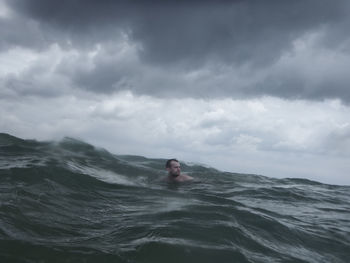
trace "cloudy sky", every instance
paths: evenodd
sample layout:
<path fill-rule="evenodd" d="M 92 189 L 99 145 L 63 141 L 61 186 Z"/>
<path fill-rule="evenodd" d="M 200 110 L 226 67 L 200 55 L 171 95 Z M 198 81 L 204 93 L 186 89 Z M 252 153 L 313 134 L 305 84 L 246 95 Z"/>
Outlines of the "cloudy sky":
<path fill-rule="evenodd" d="M 272 177 L 296 177 L 336 184 L 350 184 L 350 6 L 348 0 L 298 0 L 290 1 L 272 0 L 260 1 L 236 0 L 198 1 L 160 0 L 156 1 L 134 0 L 80 0 L 68 1 L 28 0 L 0 0 L 0 131 L 23 138 L 43 140 L 57 140 L 65 136 L 78 138 L 118 154 L 133 154 L 157 158 L 175 157 L 188 162 L 200 162 L 225 171 L 260 174 Z"/>

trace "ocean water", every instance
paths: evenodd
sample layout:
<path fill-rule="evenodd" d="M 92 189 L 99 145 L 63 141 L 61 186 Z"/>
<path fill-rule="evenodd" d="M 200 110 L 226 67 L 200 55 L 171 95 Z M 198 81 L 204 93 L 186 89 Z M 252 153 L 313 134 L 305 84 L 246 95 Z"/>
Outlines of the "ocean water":
<path fill-rule="evenodd" d="M 6 134 L 0 134 L 0 262 L 199 262 L 316 262 L 350 262 L 350 187 L 323 184 L 303 179 L 275 179 L 262 176 L 221 172 L 211 168 L 182 162 L 182 171 L 196 178 L 195 182 L 179 184 L 169 184 L 162 180 L 165 175 L 164 167 L 165 159 L 149 159 L 137 156 L 119 156 L 77 140 L 66 138 L 59 142 L 41 142 L 20 139 Z"/>

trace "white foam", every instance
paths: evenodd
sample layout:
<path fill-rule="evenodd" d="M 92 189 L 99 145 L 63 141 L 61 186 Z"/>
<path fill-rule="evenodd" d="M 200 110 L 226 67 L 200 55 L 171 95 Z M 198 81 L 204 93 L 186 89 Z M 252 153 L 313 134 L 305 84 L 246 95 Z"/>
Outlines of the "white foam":
<path fill-rule="evenodd" d="M 134 186 L 139 184 L 131 180 L 126 176 L 116 173 L 112 171 L 99 168 L 90 167 L 88 166 L 84 166 L 71 162 L 66 162 L 69 167 L 69 168 L 75 171 L 77 171 L 81 173 L 86 174 L 95 178 L 102 181 L 113 184 L 129 185 Z"/>

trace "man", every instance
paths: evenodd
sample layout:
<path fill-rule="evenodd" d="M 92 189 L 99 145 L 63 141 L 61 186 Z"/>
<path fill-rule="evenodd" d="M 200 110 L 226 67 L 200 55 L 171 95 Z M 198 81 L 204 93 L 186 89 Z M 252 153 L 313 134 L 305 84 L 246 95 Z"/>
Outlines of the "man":
<path fill-rule="evenodd" d="M 176 159 L 171 159 L 166 162 L 166 168 L 168 172 L 167 182 L 181 182 L 190 181 L 194 179 L 194 178 L 185 174 L 181 174 L 181 169 L 179 161 Z"/>

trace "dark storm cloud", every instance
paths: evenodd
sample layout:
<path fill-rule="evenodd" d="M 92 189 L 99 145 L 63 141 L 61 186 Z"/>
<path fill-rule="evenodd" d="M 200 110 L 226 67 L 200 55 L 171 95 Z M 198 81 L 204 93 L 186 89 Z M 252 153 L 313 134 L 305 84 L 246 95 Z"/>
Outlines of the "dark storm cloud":
<path fill-rule="evenodd" d="M 339 50 L 349 57 L 350 51 L 343 46 L 349 40 L 347 32 L 350 25 L 348 15 L 350 10 L 348 1 L 342 0 L 285 1 L 281 0 L 257 1 L 172 1 L 168 0 L 158 1 L 125 0 L 121 1 L 105 0 L 101 1 L 75 0 L 56 1 L 38 0 L 21 1 L 12 0 L 7 2 L 19 16 L 26 17 L 41 30 L 41 34 L 20 38 L 20 33 L 11 35 L 11 31 L 7 30 L 8 41 L 22 45 L 42 47 L 57 42 L 63 47 L 71 45 L 79 49 L 92 47 L 98 43 L 113 42 L 119 38 L 121 32 L 127 35 L 131 41 L 139 44 L 138 55 L 142 62 L 151 66 L 179 71 L 194 70 L 199 69 L 209 62 L 237 67 L 247 66 L 253 73 L 270 66 L 284 54 L 292 49 L 295 40 L 320 30 L 324 33 L 317 44 L 327 49 Z M 342 76 L 338 82 L 336 77 L 332 76 L 321 85 L 309 85 L 302 73 L 279 75 L 272 72 L 263 79 L 249 86 L 236 84 L 230 86 L 226 83 L 220 86 L 217 82 L 217 89 L 199 86 L 191 91 L 178 89 L 179 93 L 191 95 L 205 93 L 209 96 L 245 96 L 268 95 L 295 98 L 319 99 L 328 98 L 341 98 L 350 101 L 350 96 L 346 88 L 349 79 Z M 99 92 L 107 92 L 125 88 L 123 77 L 125 73 L 121 66 L 109 62 L 95 65 L 95 70 L 76 75 L 72 78 L 77 84 Z M 151 85 L 134 87 L 137 92 L 151 94 L 156 91 Z M 36 26 L 32 26 L 27 32 L 37 32 Z M 9 43 L 1 42 L 3 46 Z"/>
<path fill-rule="evenodd" d="M 143 57 L 149 61 L 164 63 L 172 63 L 184 60 L 197 63 L 209 58 L 215 58 L 227 60 L 231 63 L 241 63 L 249 61 L 264 63 L 277 57 L 280 52 L 289 48 L 292 40 L 299 36 L 323 25 L 336 25 L 348 16 L 348 4 L 344 1 L 329 1 L 325 0 L 305 1 L 202 1 L 115 1 L 111 0 L 97 1 L 78 0 L 72 1 L 53 1 L 41 0 L 19 1 L 8 1 L 16 10 L 38 21 L 42 22 L 44 26 L 49 25 L 64 32 L 70 32 L 73 40 L 78 36 L 82 43 L 103 41 L 103 38 L 114 38 L 113 29 L 118 28 L 125 30 L 135 40 L 141 43 L 143 48 Z"/>
<path fill-rule="evenodd" d="M 33 22 L 29 23 L 24 19 L 17 17 L 17 19 L 8 19 L 0 18 L 0 30 L 1 34 L 0 43 L 0 51 L 5 50 L 12 46 L 23 46 L 35 49 L 38 48 L 45 48 L 46 45 L 41 37 L 42 36 L 39 29 L 37 24 Z"/>

